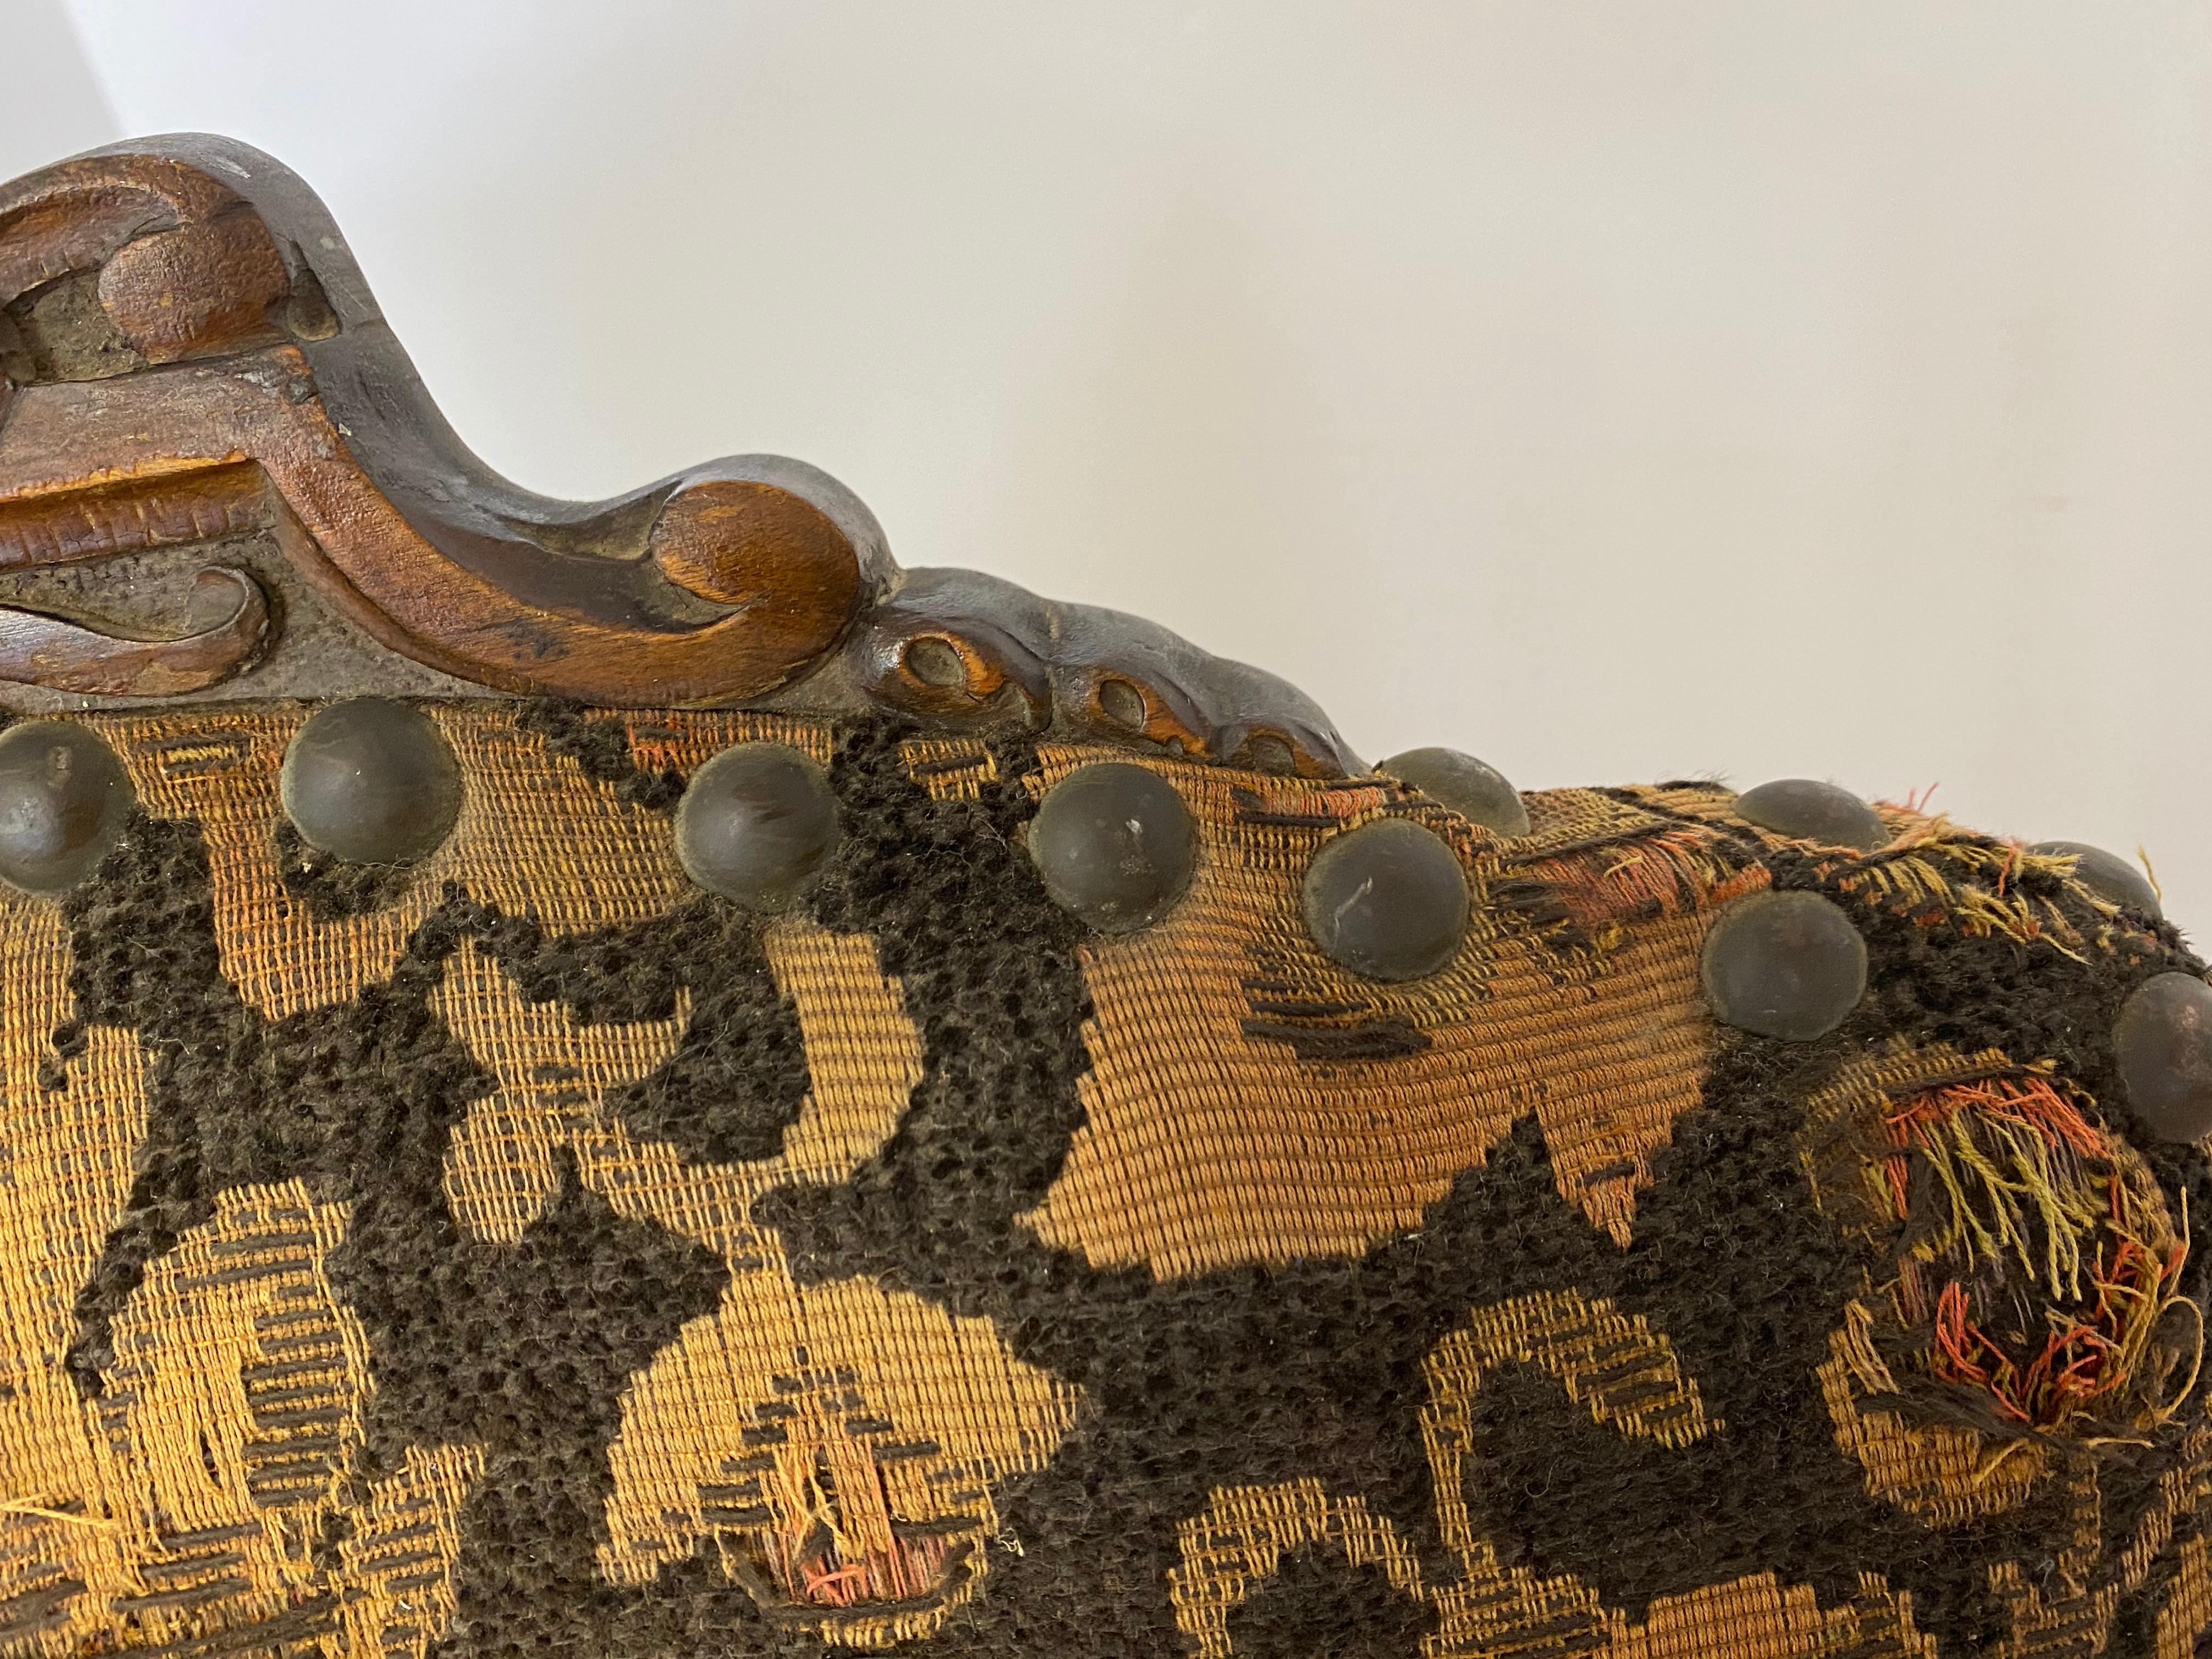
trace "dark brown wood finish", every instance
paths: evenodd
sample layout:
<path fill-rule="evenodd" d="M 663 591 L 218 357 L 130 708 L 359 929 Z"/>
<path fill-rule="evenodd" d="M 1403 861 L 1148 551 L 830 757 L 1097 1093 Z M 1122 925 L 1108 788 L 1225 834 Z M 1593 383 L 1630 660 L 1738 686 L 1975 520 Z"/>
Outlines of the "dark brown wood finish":
<path fill-rule="evenodd" d="M 14 318 L 9 376 L 15 383 L 0 434 L 0 505 L 43 504 L 99 484 L 252 463 L 267 479 L 302 575 L 323 597 L 386 646 L 452 673 L 512 691 L 556 693 L 617 703 L 695 703 L 759 696 L 789 681 L 823 653 L 884 577 L 822 509 L 780 483 L 707 471 L 644 492 L 654 513 L 630 512 L 641 497 L 586 508 L 529 497 L 491 477 L 435 417 L 317 203 L 266 159 L 218 141 L 178 140 L 64 162 L 0 193 L 0 303 Z M 89 295 L 61 287 L 95 271 Z M 442 514 L 425 505 L 442 496 L 464 511 Z M 261 184 L 259 204 L 231 188 Z M 327 392 L 348 387 L 354 410 Z M 642 531 L 642 548 L 614 544 Z"/>
<path fill-rule="evenodd" d="M 25 610 L 0 610 L 0 679 L 31 683 L 82 695 L 140 697 L 170 696 L 203 690 L 237 674 L 257 657 L 267 641 L 270 615 L 265 596 L 250 573 L 214 565 L 199 573 L 198 589 L 228 602 L 228 615 L 211 627 L 175 637 L 143 641 L 97 631 L 65 620 Z"/>
<path fill-rule="evenodd" d="M 1273 676 L 1201 651 L 1164 628 L 1108 610 L 1046 601 L 997 579 L 963 569 L 912 571 L 899 591 L 864 620 L 850 647 L 854 677 L 876 699 L 957 726 L 1017 717 L 1035 728 L 1055 723 L 1087 736 L 1157 747 L 1269 770 L 1334 775 L 1362 769 L 1317 706 Z"/>
<path fill-rule="evenodd" d="M 208 550 L 207 582 L 240 598 L 221 625 L 192 632 L 162 620 L 46 615 L 28 599 L 0 619 L 0 678 L 93 697 L 185 696 L 251 676 L 257 660 L 282 657 L 284 602 L 222 560 L 222 545 L 245 535 L 274 544 L 288 581 L 391 652 L 479 687 L 632 707 L 784 703 L 831 710 L 890 702 L 946 726 L 1006 721 L 1318 775 L 1358 767 L 1320 711 L 1288 685 L 1118 613 L 1040 601 L 1008 584 L 962 572 L 897 573 L 868 510 L 833 480 L 799 463 L 762 455 L 714 462 L 605 503 L 566 503 L 519 490 L 469 453 L 429 400 L 322 204 L 297 178 L 260 153 L 222 138 L 192 135 L 138 141 L 64 162 L 0 189 L 0 607 L 9 574 L 157 550 Z"/>

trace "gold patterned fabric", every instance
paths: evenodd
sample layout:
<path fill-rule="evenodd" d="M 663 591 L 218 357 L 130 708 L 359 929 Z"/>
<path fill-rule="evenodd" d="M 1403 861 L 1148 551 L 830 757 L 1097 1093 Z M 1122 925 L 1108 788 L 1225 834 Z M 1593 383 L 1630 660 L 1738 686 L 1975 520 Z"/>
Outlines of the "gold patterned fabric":
<path fill-rule="evenodd" d="M 0 1656 L 778 1655 L 1650 1659 L 2191 1655 L 2212 1629 L 2197 1218 L 2212 1188 L 2200 1149 L 2148 1146 L 2119 1100 L 2109 1034 L 2118 1003 L 2150 973 L 2203 965 L 2077 882 L 2065 864 L 1896 808 L 1881 852 L 1826 848 L 1759 830 L 1704 785 L 1535 793 L 1527 836 L 1503 838 L 1385 779 L 1306 780 L 1143 754 L 1197 826 L 1190 890 L 1152 927 L 1102 935 L 1051 902 L 1024 846 L 1037 802 L 1100 750 L 761 715 L 543 711 L 485 700 L 423 705 L 461 763 L 465 802 L 453 835 L 421 866 L 349 884 L 289 830 L 276 771 L 308 709 L 283 703 L 80 717 L 123 760 L 140 810 L 94 879 L 60 901 L 0 890 Z M 787 744 L 823 767 L 840 804 L 837 850 L 796 904 L 764 915 L 701 890 L 677 857 L 672 789 L 725 748 Z M 1471 896 L 1465 939 L 1442 972 L 1403 984 L 1359 977 L 1317 948 L 1300 905 L 1304 872 L 1330 840 L 1382 817 L 1421 823 L 1453 850 Z M 1871 988 L 1832 1037 L 1790 1044 L 1732 1030 L 1708 1006 L 1700 956 L 1729 907 L 1777 888 L 1826 895 L 1867 939 Z"/>

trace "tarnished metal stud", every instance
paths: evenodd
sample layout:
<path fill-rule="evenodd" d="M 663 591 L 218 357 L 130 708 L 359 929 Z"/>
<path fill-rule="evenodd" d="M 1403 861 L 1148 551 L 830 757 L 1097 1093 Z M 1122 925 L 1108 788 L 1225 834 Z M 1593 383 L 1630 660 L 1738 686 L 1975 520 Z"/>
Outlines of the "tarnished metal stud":
<path fill-rule="evenodd" d="M 14 725 L 0 734 L 0 878 L 25 891 L 46 896 L 65 892 L 88 878 L 120 837 L 134 805 L 134 794 L 118 757 L 100 738 L 84 726 L 61 720 L 39 720 Z"/>
<path fill-rule="evenodd" d="M 1294 775 L 1297 769 L 1297 755 L 1290 744 L 1279 736 L 1263 732 L 1252 735 L 1242 744 L 1234 758 L 1234 763 L 1276 775 Z"/>
<path fill-rule="evenodd" d="M 2139 986 L 2124 1004 L 2115 1028 L 2116 1056 L 2129 1103 L 2146 1128 L 2160 1139 L 2174 1142 L 2197 1141 L 2212 1133 L 2212 986 L 2188 973 L 2172 971 L 2155 975 Z"/>
<path fill-rule="evenodd" d="M 1472 756 L 1449 748 L 1431 746 L 1410 750 L 1380 763 L 1376 770 L 1412 786 L 1461 816 L 1509 838 L 1528 834 L 1530 820 L 1520 794 L 1501 772 Z"/>
<path fill-rule="evenodd" d="M 1098 705 L 1106 716 L 1116 725 L 1133 732 L 1143 732 L 1148 718 L 1148 706 L 1143 694 L 1131 683 L 1123 679 L 1110 678 L 1101 680 L 1097 690 Z"/>
<path fill-rule="evenodd" d="M 966 664 L 955 647 L 942 638 L 924 635 L 914 638 L 905 646 L 902 659 L 908 673 L 923 684 L 942 690 L 961 687 L 968 683 Z"/>
<path fill-rule="evenodd" d="M 463 788 L 459 763 L 442 732 L 427 715 L 406 703 L 380 697 L 360 697 L 322 708 L 303 725 L 287 750 L 280 776 L 281 799 L 288 817 L 307 843 L 337 858 L 362 865 L 398 865 L 417 861 L 437 849 L 452 832 L 462 805 Z"/>
<path fill-rule="evenodd" d="M 1744 820 L 1779 835 L 1864 851 L 1877 850 L 1892 839 L 1886 826 L 1863 799 L 1834 784 L 1812 780 L 1775 780 L 1738 795 L 1734 809 Z"/>
<path fill-rule="evenodd" d="M 1810 1042 L 1837 1028 L 1865 994 L 1869 957 L 1863 939 L 1845 912 L 1827 898 L 1808 891 L 1759 893 L 1732 904 L 1709 933 L 1702 952 L 1701 975 L 1709 1004 L 1718 1020 L 1756 1035 L 1794 1042 Z"/>
<path fill-rule="evenodd" d="M 1071 773 L 1048 793 L 1028 830 L 1029 850 L 1054 900 L 1096 928 L 1110 933 L 1133 931 L 1161 920 L 1187 889 L 1195 868 L 1198 842 L 1195 827 L 1182 797 L 1159 774 L 1129 763 L 1089 764 Z"/>
<path fill-rule="evenodd" d="M 1322 847 L 1309 867 L 1302 894 L 1304 920 L 1318 947 L 1333 960 L 1363 976 L 1394 981 L 1421 978 L 1443 968 L 1456 953 L 1468 923 L 1469 897 L 1465 874 L 1454 850 L 1430 830 L 1407 819 L 1381 819 L 1339 836 Z"/>
<path fill-rule="evenodd" d="M 2136 866 L 2100 848 L 2069 841 L 2050 841 L 2033 844 L 2027 850 L 2039 855 L 2070 857 L 2076 860 L 2075 877 L 2084 886 L 2112 903 L 2141 912 L 2154 919 L 2163 915 L 2157 892 L 2144 872 Z"/>
<path fill-rule="evenodd" d="M 786 744 L 751 742 L 722 750 L 698 769 L 684 792 L 677 813 L 676 836 L 678 857 L 692 880 L 712 891 L 757 909 L 775 909 L 787 904 L 826 860 L 841 836 L 836 799 L 821 768 L 810 757 Z"/>

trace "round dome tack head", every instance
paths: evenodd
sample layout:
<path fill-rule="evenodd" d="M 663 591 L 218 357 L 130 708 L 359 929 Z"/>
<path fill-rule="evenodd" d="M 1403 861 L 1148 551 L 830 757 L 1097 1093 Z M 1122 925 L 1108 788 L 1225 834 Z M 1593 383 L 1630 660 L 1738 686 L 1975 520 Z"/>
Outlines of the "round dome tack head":
<path fill-rule="evenodd" d="M 1232 763 L 1276 775 L 1295 775 L 1297 767 L 1297 755 L 1289 744 L 1278 736 L 1262 732 L 1249 737 L 1241 746 Z"/>
<path fill-rule="evenodd" d="M 1028 849 L 1054 901 L 1102 933 L 1126 933 L 1149 926 L 1164 917 L 1187 890 L 1197 863 L 1198 837 L 1188 809 L 1175 788 L 1156 772 L 1132 763 L 1109 762 L 1087 765 L 1073 771 L 1048 792 L 1028 830 Z"/>
<path fill-rule="evenodd" d="M 1890 832 L 1864 800 L 1837 785 L 1814 780 L 1786 779 L 1766 782 L 1741 794 L 1734 801 L 1736 813 L 1749 823 L 1784 836 L 1864 851 L 1878 850 L 1891 840 Z"/>
<path fill-rule="evenodd" d="M 2124 1004 L 2115 1028 L 2116 1058 L 2130 1104 L 2148 1130 L 2162 1141 L 2196 1142 L 2212 1133 L 2212 985 L 2185 972 L 2172 971 L 2154 975 L 2136 988 Z"/>
<path fill-rule="evenodd" d="M 1425 795 L 1468 819 L 1510 838 L 1528 834 L 1531 820 L 1518 791 L 1499 771 L 1474 757 L 1448 747 L 1431 746 L 1409 750 L 1380 763 L 1375 770 L 1419 788 Z"/>
<path fill-rule="evenodd" d="M 2141 912 L 2154 919 L 2162 917 L 2162 908 L 2155 889 L 2141 868 L 2119 856 L 2095 846 L 2071 841 L 2049 841 L 2032 844 L 2027 851 L 2039 855 L 2070 857 L 2076 860 L 2075 878 L 2092 891 L 2112 903 Z"/>
<path fill-rule="evenodd" d="M 345 861 L 372 866 L 416 863 L 442 846 L 459 818 L 464 793 L 459 762 L 443 733 L 430 718 L 409 704 L 382 697 L 359 697 L 329 705 L 308 718 L 288 748 L 280 775 L 281 802 L 294 827 L 310 846 Z"/>
<path fill-rule="evenodd" d="M 692 776 L 678 808 L 675 833 L 678 859 L 693 881 L 709 890 L 755 908 L 773 909 L 787 905 L 836 848 L 841 834 L 836 799 L 821 767 L 803 751 L 782 744 L 762 742 L 737 744 L 714 756 Z"/>
<path fill-rule="evenodd" d="M 1322 952 L 1340 965 L 1369 978 L 1398 982 L 1424 977 L 1445 967 L 1458 951 L 1468 921 L 1469 896 L 1464 871 L 1455 851 L 1436 833 L 1409 819 L 1380 819 L 1334 837 L 1319 850 L 1309 867 L 1303 888 L 1303 909 L 1309 932 Z"/>
<path fill-rule="evenodd" d="M 941 690 L 964 686 L 968 678 L 967 667 L 958 651 L 945 639 L 926 635 L 915 637 L 904 647 L 902 659 L 908 672 L 921 683 Z"/>
<path fill-rule="evenodd" d="M 1729 906 L 1707 935 L 1701 958 L 1701 979 L 1715 1018 L 1755 1035 L 1793 1042 L 1810 1042 L 1835 1029 L 1859 1001 L 1867 986 L 1868 955 L 1864 939 L 1844 911 L 1820 894 L 1801 891 L 1769 892 L 1750 896 Z"/>
<path fill-rule="evenodd" d="M 1127 680 L 1109 677 L 1100 682 L 1097 691 L 1098 706 L 1115 724 L 1133 732 L 1143 732 L 1148 715 L 1148 707 L 1143 694 Z"/>
<path fill-rule="evenodd" d="M 31 894 L 52 895 L 66 891 L 84 881 L 119 839 L 134 805 L 134 794 L 121 763 L 111 748 L 88 727 L 65 720 L 35 720 L 14 725 L 0 734 L 0 879 Z"/>

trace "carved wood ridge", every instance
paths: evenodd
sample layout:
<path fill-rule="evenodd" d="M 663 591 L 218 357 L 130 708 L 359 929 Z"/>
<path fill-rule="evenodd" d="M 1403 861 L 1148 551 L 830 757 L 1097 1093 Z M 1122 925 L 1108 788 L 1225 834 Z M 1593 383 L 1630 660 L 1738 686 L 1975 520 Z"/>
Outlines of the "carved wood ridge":
<path fill-rule="evenodd" d="M 250 537 L 281 553 L 280 579 L 392 653 L 477 687 L 622 706 L 897 704 L 939 726 L 1049 725 L 1225 760 L 1324 775 L 1357 768 L 1323 714 L 1288 685 L 1118 613 L 1048 602 L 971 572 L 898 572 L 872 515 L 835 480 L 800 463 L 764 455 L 717 460 L 607 502 L 562 502 L 519 489 L 471 455 L 432 404 L 319 199 L 270 157 L 223 138 L 188 135 L 135 142 L 59 163 L 0 188 L 0 582 L 127 555 L 207 556 L 185 617 L 145 615 L 147 598 L 120 580 L 91 604 L 88 583 L 69 590 L 75 612 L 0 590 L 0 681 L 95 697 L 179 697 L 207 693 L 282 657 L 287 599 L 222 550 Z"/>

